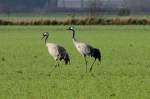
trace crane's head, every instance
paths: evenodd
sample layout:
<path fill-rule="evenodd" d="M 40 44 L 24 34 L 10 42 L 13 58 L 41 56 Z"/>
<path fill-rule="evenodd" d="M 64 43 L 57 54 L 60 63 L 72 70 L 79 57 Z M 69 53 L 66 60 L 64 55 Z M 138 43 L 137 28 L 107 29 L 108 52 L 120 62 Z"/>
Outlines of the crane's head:
<path fill-rule="evenodd" d="M 74 28 L 70 26 L 67 30 L 74 30 Z"/>
<path fill-rule="evenodd" d="M 67 30 L 71 30 L 73 34 L 72 38 L 75 39 L 75 32 L 74 27 L 70 26 Z"/>
<path fill-rule="evenodd" d="M 48 38 L 49 34 L 48 32 L 44 32 L 43 35 L 42 40 L 44 37 Z"/>

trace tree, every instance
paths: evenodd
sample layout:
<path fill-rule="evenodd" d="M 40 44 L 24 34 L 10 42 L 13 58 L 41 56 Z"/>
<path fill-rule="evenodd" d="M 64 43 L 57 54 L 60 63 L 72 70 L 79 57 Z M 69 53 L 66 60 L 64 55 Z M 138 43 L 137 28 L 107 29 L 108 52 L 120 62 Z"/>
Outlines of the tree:
<path fill-rule="evenodd" d="M 84 0 L 81 0 L 81 8 L 84 8 Z"/>
<path fill-rule="evenodd" d="M 145 1 L 144 3 L 145 0 L 135 0 L 137 1 L 133 0 L 125 0 L 127 3 L 128 7 L 130 10 L 132 14 L 140 14 L 138 13 L 142 12 L 142 10 L 145 4 Z"/>
<path fill-rule="evenodd" d="M 95 16 L 101 12 L 102 10 L 102 6 L 104 1 L 102 0 L 91 0 L 89 6 L 89 12 L 90 16 Z"/>
<path fill-rule="evenodd" d="M 65 0 L 63 0 L 63 6 L 65 9 Z"/>

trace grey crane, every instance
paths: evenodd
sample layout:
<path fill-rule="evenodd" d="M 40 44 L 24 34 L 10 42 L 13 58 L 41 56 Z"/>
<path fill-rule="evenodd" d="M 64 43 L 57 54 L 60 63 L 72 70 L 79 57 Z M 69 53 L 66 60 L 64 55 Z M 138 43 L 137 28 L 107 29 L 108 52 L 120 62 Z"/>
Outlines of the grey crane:
<path fill-rule="evenodd" d="M 95 58 L 93 63 L 91 64 L 90 71 L 91 73 L 94 64 L 97 58 L 101 63 L 101 53 L 99 49 L 95 48 L 88 44 L 80 42 L 77 40 L 76 41 L 75 35 L 75 31 L 73 27 L 70 27 L 66 30 L 71 30 L 73 34 L 72 38 L 74 46 L 75 46 L 77 50 L 84 58 L 85 59 L 86 71 L 87 73 L 87 63 L 86 56 L 90 56 L 94 58 Z"/>
<path fill-rule="evenodd" d="M 48 49 L 49 54 L 53 57 L 56 62 L 56 63 L 55 67 L 59 66 L 58 60 L 59 61 L 64 60 L 65 64 L 71 63 L 70 62 L 70 60 L 69 55 L 64 47 L 61 46 L 57 44 L 53 43 L 48 43 L 49 32 L 48 34 L 48 32 L 44 32 L 43 35 L 42 39 L 45 38 L 45 44 Z"/>

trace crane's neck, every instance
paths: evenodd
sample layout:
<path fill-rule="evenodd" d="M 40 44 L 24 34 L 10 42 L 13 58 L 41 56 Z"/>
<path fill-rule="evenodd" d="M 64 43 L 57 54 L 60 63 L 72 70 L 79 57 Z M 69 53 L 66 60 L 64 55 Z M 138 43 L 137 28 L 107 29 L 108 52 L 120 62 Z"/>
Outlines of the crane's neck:
<path fill-rule="evenodd" d="M 75 30 L 72 30 L 73 34 L 72 38 L 75 42 L 76 41 L 75 36 Z"/>
<path fill-rule="evenodd" d="M 46 46 L 48 42 L 48 36 L 46 36 L 45 41 Z"/>
<path fill-rule="evenodd" d="M 74 45 L 77 46 L 78 42 L 75 37 L 75 30 L 72 30 L 73 34 L 72 38 L 73 42 Z"/>

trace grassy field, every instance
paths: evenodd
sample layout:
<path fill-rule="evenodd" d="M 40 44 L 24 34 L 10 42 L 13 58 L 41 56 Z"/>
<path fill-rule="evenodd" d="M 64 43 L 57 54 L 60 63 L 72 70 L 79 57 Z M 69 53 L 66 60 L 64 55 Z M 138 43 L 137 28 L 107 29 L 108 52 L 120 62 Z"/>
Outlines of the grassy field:
<path fill-rule="evenodd" d="M 86 42 L 100 49 L 102 53 L 102 64 L 96 63 L 94 66 L 92 73 L 85 73 L 85 69 L 84 60 L 78 53 L 74 47 L 71 38 L 72 34 L 68 31 L 66 31 L 67 26 L 0 26 L 0 98 L 3 99 L 150 99 L 150 26 L 76 26 L 77 34 L 77 38 L 81 41 Z M 51 75 L 50 73 L 55 63 L 53 59 L 49 55 L 47 49 L 44 44 L 44 40 L 41 40 L 42 32 L 48 31 L 51 33 L 49 38 L 49 42 L 53 42 L 58 43 L 66 47 L 70 55 L 71 61 L 71 65 L 66 65 L 62 62 L 60 68 L 57 68 Z M 88 57 L 89 65 L 94 60 Z"/>

